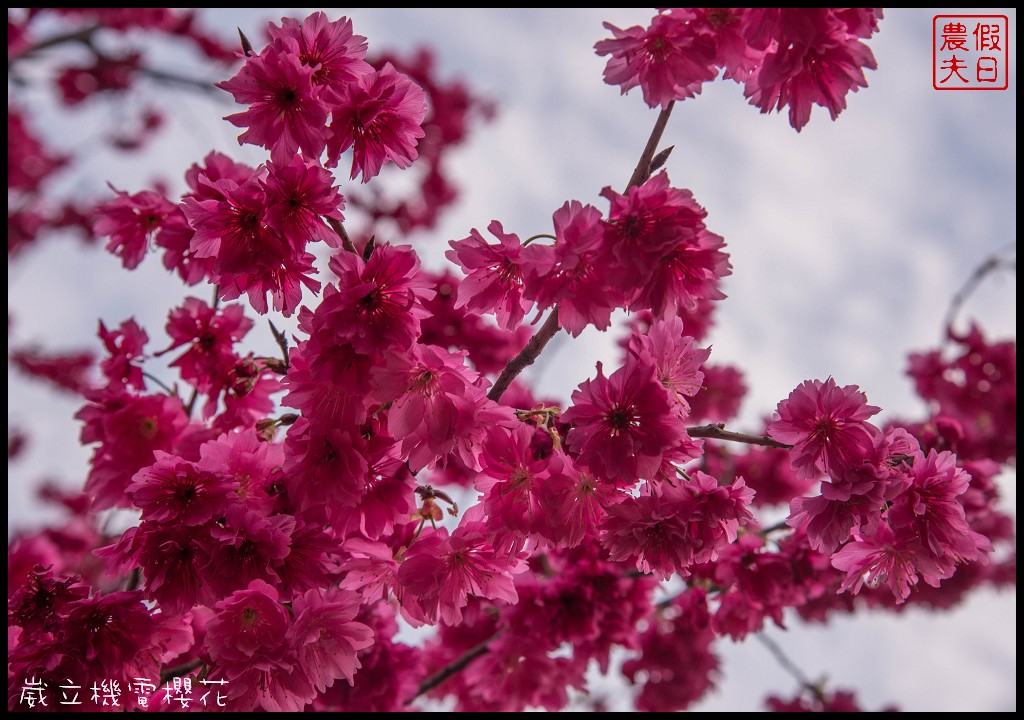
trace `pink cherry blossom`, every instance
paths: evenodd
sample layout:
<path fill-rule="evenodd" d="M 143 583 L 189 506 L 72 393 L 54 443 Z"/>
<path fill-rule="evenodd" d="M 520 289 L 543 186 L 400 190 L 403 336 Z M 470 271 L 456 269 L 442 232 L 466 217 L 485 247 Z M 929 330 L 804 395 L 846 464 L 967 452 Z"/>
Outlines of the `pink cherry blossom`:
<path fill-rule="evenodd" d="M 120 327 L 115 331 L 108 330 L 101 320 L 98 334 L 110 356 L 100 363 L 100 368 L 112 386 L 123 385 L 141 391 L 145 389 L 145 382 L 140 364 L 145 357 L 144 348 L 149 339 L 148 335 L 133 318 L 121 323 Z"/>
<path fill-rule="evenodd" d="M 668 712 L 686 709 L 712 687 L 719 674 L 719 659 L 712 651 L 715 635 L 710 628 L 710 620 L 705 590 L 695 588 L 681 594 L 670 603 L 675 612 L 652 620 L 647 629 L 639 638 L 639 655 L 623 664 L 623 672 L 628 679 L 642 686 L 637 702 L 638 710 L 650 712 Z"/>
<path fill-rule="evenodd" d="M 628 360 L 625 365 L 606 378 L 599 362 L 597 378 L 583 382 L 572 394 L 573 405 L 563 415 L 563 420 L 572 425 L 567 438 L 568 448 L 600 478 L 629 485 L 641 478 L 650 478 L 660 469 L 664 455 L 680 443 L 686 435 L 685 427 L 672 406 L 667 392 L 658 381 L 653 367 Z"/>
<path fill-rule="evenodd" d="M 304 316 L 303 325 L 316 338 L 330 332 L 336 340 L 349 342 L 357 352 L 370 355 L 393 349 L 408 349 L 419 336 L 420 319 L 426 315 L 422 303 L 433 296 L 433 289 L 421 269 L 419 259 L 409 246 L 384 245 L 375 249 L 367 263 L 353 253 L 341 252 L 331 257 L 330 268 L 339 277 L 338 288 L 329 285 L 315 314 Z"/>
<path fill-rule="evenodd" d="M 93 495 L 96 509 L 127 505 L 129 500 L 125 490 L 134 474 L 155 461 L 154 452 L 159 450 L 170 451 L 187 424 L 181 399 L 160 395 L 131 396 L 122 391 L 108 390 L 91 392 L 88 396 L 90 402 L 75 416 L 85 422 L 80 436 L 83 443 L 100 443 L 93 455 L 92 466 L 86 484 L 86 492 Z"/>
<path fill-rule="evenodd" d="M 909 471 L 911 482 L 902 493 L 893 500 L 889 515 L 890 525 L 897 534 L 905 533 L 918 538 L 933 556 L 947 558 L 960 562 L 975 560 L 984 557 L 982 553 L 992 548 L 988 540 L 972 530 L 967 523 L 963 506 L 958 499 L 968 489 L 971 479 L 965 471 L 957 466 L 956 456 L 948 452 L 938 453 L 932 449 L 926 457 L 917 457 Z"/>
<path fill-rule="evenodd" d="M 535 300 L 539 307 L 546 308 L 557 304 L 559 309 L 559 325 L 576 338 L 590 324 L 603 331 L 609 326 L 613 309 L 623 303 L 623 297 L 601 264 L 595 261 L 603 244 L 603 229 L 601 213 L 597 208 L 570 200 L 552 215 L 556 240 L 552 246 L 534 243 L 523 249 L 521 255 L 526 298 Z"/>
<path fill-rule="evenodd" d="M 248 143 L 267 148 L 276 162 L 287 163 L 291 156 L 300 149 L 306 157 L 313 159 L 319 158 L 327 143 L 326 122 L 329 110 L 312 85 L 313 68 L 301 63 L 297 52 L 272 45 L 259 54 L 248 57 L 241 70 L 232 79 L 216 84 L 231 94 L 237 103 L 249 106 L 247 110 L 224 118 L 235 125 L 246 129 L 238 138 L 239 144 Z"/>
<path fill-rule="evenodd" d="M 610 203 L 603 246 L 597 259 L 625 290 L 630 310 L 651 309 L 656 316 L 669 317 L 681 306 L 690 307 L 702 299 L 719 299 L 723 297 L 717 287 L 719 279 L 732 271 L 727 257 L 720 249 L 724 244 L 721 238 L 707 231 L 703 221 L 707 212 L 695 202 L 691 192 L 671 187 L 667 173 L 661 172 L 640 185 L 628 189 L 624 195 L 606 187 L 602 194 Z"/>
<path fill-rule="evenodd" d="M 661 484 L 656 494 L 627 499 L 609 509 L 609 516 L 602 526 L 605 531 L 601 542 L 609 551 L 611 560 L 634 562 L 637 569 L 665 579 L 676 573 L 686 576 L 690 565 L 712 561 L 718 557 L 719 552 L 736 539 L 739 525 L 753 519 L 747 507 L 755 494 L 738 478 L 731 486 L 719 487 L 716 479 L 696 470 L 689 480 L 678 480 L 676 485 Z"/>
<path fill-rule="evenodd" d="M 161 523 L 179 523 L 185 525 L 199 525 L 224 512 L 234 494 L 235 484 L 212 472 L 200 470 L 192 464 L 178 457 L 157 451 L 157 463 L 139 471 L 133 478 L 133 482 L 125 491 L 130 494 L 135 505 L 141 509 L 143 519 Z"/>
<path fill-rule="evenodd" d="M 640 362 L 653 366 L 658 379 L 676 405 L 681 416 L 685 418 L 689 415 L 689 404 L 687 398 L 699 394 L 705 375 L 700 369 L 710 355 L 710 349 L 695 348 L 693 338 L 685 336 L 683 323 L 678 317 L 671 320 L 654 322 L 645 334 L 633 334 L 629 339 L 628 352 Z"/>
<path fill-rule="evenodd" d="M 405 592 L 403 607 L 421 622 L 436 623 L 439 619 L 449 624 L 458 624 L 462 618 L 462 611 L 471 595 L 513 604 L 517 597 L 511 575 L 525 569 L 520 558 L 497 553 L 486 544 L 485 528 L 479 523 L 465 522 L 451 534 L 444 528 L 425 533 L 411 545 L 398 572 L 398 580 Z"/>
<path fill-rule="evenodd" d="M 863 461 L 872 450 L 878 430 L 865 420 L 880 411 L 878 407 L 867 405 L 866 396 L 854 385 L 839 387 L 831 377 L 824 382 L 817 380 L 804 382 L 791 393 L 788 399 L 779 403 L 777 411 L 778 418 L 769 424 L 768 431 L 773 438 L 781 442 L 794 445 L 792 456 L 793 467 L 799 478 L 811 478 L 819 472 L 838 473 Z"/>
<path fill-rule="evenodd" d="M 649 28 L 635 26 L 622 30 L 607 22 L 603 25 L 614 34 L 614 39 L 601 40 L 594 46 L 598 55 L 611 55 L 604 72 L 605 83 L 622 87 L 623 94 L 635 87 L 640 86 L 648 106 L 666 108 L 670 102 L 692 97 L 700 93 L 702 84 L 716 77 L 715 57 L 716 47 L 713 34 L 698 31 L 695 24 L 688 22 L 696 17 L 692 11 L 678 10 L 670 14 L 655 15 Z"/>
<path fill-rule="evenodd" d="M 757 9 L 751 12 L 750 24 L 759 24 L 760 30 L 771 26 L 773 42 L 768 46 L 760 70 L 747 78 L 744 93 L 756 107 L 765 113 L 788 106 L 790 123 L 798 132 L 809 121 L 812 104 L 827 108 L 833 120 L 845 109 L 847 93 L 868 86 L 863 69 L 875 69 L 877 64 L 871 51 L 831 9 L 789 9 Z"/>
<path fill-rule="evenodd" d="M 873 588 L 883 584 L 888 586 L 899 604 L 904 602 L 920 578 L 929 584 L 937 587 L 940 581 L 952 575 L 954 565 L 951 559 L 932 556 L 921 543 L 919 539 L 912 536 L 897 537 L 887 525 L 882 522 L 871 535 L 859 536 L 857 540 L 846 545 L 832 556 L 832 565 L 848 574 L 841 587 L 842 591 L 850 590 L 854 593 L 858 593 L 865 584 Z"/>
<path fill-rule="evenodd" d="M 315 12 L 301 21 L 286 17 L 281 19 L 281 26 L 268 23 L 268 33 L 273 43 L 283 50 L 294 52 L 297 44 L 298 58 L 303 64 L 313 69 L 312 81 L 315 86 L 324 86 L 328 89 L 340 87 L 371 71 L 372 67 L 364 61 L 367 48 L 366 37 L 354 34 L 351 20 L 343 16 L 335 21 L 329 21 L 324 12 Z"/>
<path fill-rule="evenodd" d="M 506 233 L 500 222 L 495 220 L 488 225 L 488 231 L 499 240 L 499 244 L 488 244 L 483 236 L 475 229 L 471 230 L 470 236 L 461 240 L 448 242 L 452 249 L 445 253 L 447 258 L 460 266 L 468 274 L 459 286 L 457 307 L 465 307 L 472 311 L 487 312 L 493 310 L 496 314 L 499 326 L 507 330 L 515 329 L 533 304 L 523 296 L 524 283 L 521 256 L 523 249 L 519 237 L 513 233 Z"/>
<path fill-rule="evenodd" d="M 266 190 L 266 210 L 265 219 L 268 226 L 279 233 L 297 251 L 302 251 L 310 241 L 322 240 L 332 247 L 338 247 L 339 239 L 336 233 L 326 225 L 324 218 L 329 218 L 339 221 L 343 221 L 344 198 L 333 183 L 333 176 L 317 163 L 295 155 L 285 164 L 268 163 L 264 185 Z"/>
<path fill-rule="evenodd" d="M 157 192 L 145 191 L 132 195 L 116 190 L 118 198 L 98 206 L 94 230 L 97 235 L 111 237 L 106 249 L 121 258 L 124 267 L 132 269 L 138 266 L 144 257 L 151 242 L 163 223 L 174 212 L 174 205 Z"/>
<path fill-rule="evenodd" d="M 418 156 L 416 144 L 424 135 L 421 125 L 426 114 L 426 94 L 405 75 L 397 71 L 387 62 L 380 70 L 362 74 L 353 81 L 334 88 L 334 102 L 327 146 L 329 166 L 336 166 L 342 152 L 353 147 L 352 180 L 361 173 L 363 182 L 367 182 L 378 174 L 385 162 L 393 162 L 398 168 L 408 168 Z"/>
<path fill-rule="evenodd" d="M 441 346 L 449 350 L 465 349 L 475 370 L 482 373 L 500 372 L 508 358 L 520 351 L 530 337 L 530 327 L 521 325 L 513 332 L 502 330 L 489 323 L 480 315 L 457 303 L 460 281 L 449 271 L 439 275 L 428 275 L 436 284 L 436 294 L 433 299 L 424 302 L 424 307 L 429 314 L 421 320 L 421 334 L 419 340 L 420 344 Z"/>
<path fill-rule="evenodd" d="M 172 614 L 184 614 L 197 605 L 212 605 L 218 598 L 204 578 L 204 569 L 211 560 L 203 540 L 209 533 L 210 526 L 163 525 L 151 522 L 144 522 L 137 527 L 128 529 L 116 544 L 97 550 L 97 555 L 108 560 L 115 567 L 126 572 L 137 568 L 141 570 L 147 595 L 158 602 L 163 611 Z"/>
<path fill-rule="evenodd" d="M 401 441 L 401 456 L 406 458 L 413 470 L 418 470 L 454 451 L 459 452 L 464 462 L 470 465 L 476 465 L 474 446 L 482 441 L 487 432 L 487 423 L 509 423 L 511 414 L 507 408 L 502 409 L 486 398 L 478 375 L 464 366 L 464 355 L 449 353 L 437 347 L 416 346 L 412 369 L 378 381 L 399 391 L 388 414 L 388 429 L 394 438 Z"/>
<path fill-rule="evenodd" d="M 561 528 L 551 510 L 554 500 L 571 480 L 561 474 L 564 463 L 561 453 L 544 455 L 535 453 L 533 443 L 535 433 L 547 433 L 522 422 L 510 432 L 500 427 L 491 428 L 481 449 L 480 458 L 481 470 L 474 485 L 483 495 L 482 500 L 487 519 L 486 523 L 493 532 L 495 548 L 519 547 L 532 536 L 541 536 L 556 540 L 561 533 Z"/>
<path fill-rule="evenodd" d="M 295 519 L 289 515 L 279 514 L 265 517 L 236 504 L 228 508 L 222 522 L 214 524 L 210 529 L 209 539 L 204 542 L 204 547 L 211 561 L 202 569 L 203 580 L 213 587 L 214 592 L 223 597 L 249 585 L 254 580 L 277 583 L 281 578 L 275 569 L 289 554 L 290 537 L 295 525 Z"/>
<path fill-rule="evenodd" d="M 241 305 L 233 305 L 215 310 L 199 299 L 190 297 L 186 299 L 182 307 L 173 310 L 168 317 L 166 330 L 172 341 L 171 345 L 160 354 L 188 345 L 188 349 L 170 364 L 180 369 L 182 378 L 202 392 L 215 396 L 230 383 L 230 374 L 237 360 L 232 346 L 244 337 L 252 327 L 253 322 L 244 316 Z"/>
<path fill-rule="evenodd" d="M 361 666 L 357 653 L 373 644 L 373 632 L 367 625 L 353 620 L 359 610 L 359 597 L 353 593 L 336 589 L 325 591 L 312 589 L 295 599 L 292 605 L 294 621 L 288 631 L 288 641 L 294 647 L 301 668 L 318 692 L 323 692 L 338 679 L 345 678 L 351 686 L 356 672 Z"/>

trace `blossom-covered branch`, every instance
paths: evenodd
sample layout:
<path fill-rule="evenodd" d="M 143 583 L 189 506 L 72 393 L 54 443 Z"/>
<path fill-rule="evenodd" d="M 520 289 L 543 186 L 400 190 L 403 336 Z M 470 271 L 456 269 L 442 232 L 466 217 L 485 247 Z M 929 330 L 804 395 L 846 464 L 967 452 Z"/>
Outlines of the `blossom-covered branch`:
<path fill-rule="evenodd" d="M 96 693 L 96 708 L 153 709 L 165 683 L 207 685 L 218 706 L 235 711 L 390 711 L 414 708 L 419 697 L 453 698 L 456 709 L 483 713 L 565 708 L 594 668 L 611 673 L 618 655 L 637 710 L 663 712 L 688 708 L 713 688 L 721 668 L 714 648 L 799 615 L 819 621 L 866 606 L 894 609 L 907 603 L 952 604 L 973 587 L 1015 583 L 1014 524 L 999 508 L 998 471 L 1015 461 L 1015 342 L 991 342 L 976 328 L 953 339 L 956 348 L 913 355 L 910 371 L 929 414 L 882 424 L 861 386 L 808 378 L 780 402 L 761 435 L 730 431 L 748 387 L 740 368 L 713 363 L 707 336 L 733 263 L 710 211 L 671 178 L 670 148 L 661 149 L 670 113 L 718 78 L 742 82 L 747 100 L 764 112 L 787 108 L 794 129 L 805 126 L 816 103 L 835 118 L 875 64 L 867 44 L 882 15 L 874 9 L 659 9 L 647 25 L 618 29 L 593 47 L 606 60 L 605 81 L 627 93 L 635 87 L 658 116 L 629 182 L 582 199 L 551 198 L 551 226 L 519 228 L 496 218 L 447 243 L 451 269 L 434 270 L 407 239 L 424 237 L 458 195 L 445 158 L 492 109 L 458 80 L 441 79 L 432 53 L 375 54 L 350 20 L 320 13 L 268 23 L 263 46 L 214 43 L 193 24 L 193 13 L 159 8 L 13 10 L 9 15 L 9 59 L 59 64 L 36 18 L 71 25 L 61 43 L 155 32 L 236 63 L 215 86 L 239 106 L 225 119 L 256 155 L 249 165 L 218 149 L 193 159 L 175 197 L 168 187 L 113 189 L 86 216 L 59 209 L 48 189 L 70 160 L 49 147 L 39 124 L 15 96 L 9 109 L 11 255 L 65 223 L 78 223 L 129 271 L 156 262 L 195 291 L 169 304 L 162 330 L 134 318 L 98 323 L 98 353 L 56 353 L 34 346 L 13 348 L 14 366 L 79 398 L 82 443 L 92 452 L 81 492 L 43 491 L 73 517 L 61 528 L 20 535 L 9 544 L 9 709 L 49 699 L 71 679 Z M 625 328 L 616 360 L 571 364 L 587 376 L 555 399 L 539 395 L 521 375 L 560 329 L 574 336 Z M 69 110 L 103 92 L 124 99 L 151 64 L 142 49 L 62 68 L 54 91 Z M 294 318 L 286 333 L 269 324 L 281 357 L 256 354 L 252 317 L 275 312 Z M 855 705 L 847 694 L 815 688 L 797 671 L 803 694 L 791 705 L 829 709 Z M 129 508 L 137 523 L 110 536 L 103 512 Z M 400 627 L 433 627 L 415 647 L 401 641 Z M 9 457 L 27 441 L 9 428 Z M 143 145 L 129 137 L 117 147 L 136 153 Z"/>

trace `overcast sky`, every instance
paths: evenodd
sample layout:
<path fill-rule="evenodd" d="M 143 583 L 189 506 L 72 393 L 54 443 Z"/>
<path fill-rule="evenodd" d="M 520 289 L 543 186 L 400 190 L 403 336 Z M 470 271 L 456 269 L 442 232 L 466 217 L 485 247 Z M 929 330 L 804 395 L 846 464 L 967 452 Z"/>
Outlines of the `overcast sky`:
<path fill-rule="evenodd" d="M 923 410 L 904 374 L 907 352 L 936 345 L 949 300 L 978 264 L 1016 239 L 1016 12 L 1009 10 L 1009 91 L 941 92 L 931 88 L 931 10 L 890 10 L 871 44 L 880 69 L 868 73 L 869 87 L 848 97 L 848 109 L 833 123 L 820 107 L 799 135 L 782 115 L 764 116 L 744 101 L 741 86 L 724 80 L 705 86 L 702 96 L 677 105 L 663 141 L 676 147 L 666 167 L 675 186 L 689 188 L 708 212 L 707 227 L 725 237 L 734 270 L 723 286 L 730 298 L 719 306 L 711 360 L 741 366 L 750 388 L 738 429 L 751 428 L 801 381 L 833 375 L 840 384 L 858 384 L 885 415 L 919 416 Z M 550 215 L 569 198 L 607 208 L 598 193 L 608 184 L 621 189 L 630 175 L 656 116 L 636 90 L 624 97 L 600 80 L 604 61 L 593 54 L 592 43 L 606 36 L 602 19 L 623 26 L 648 23 L 652 10 L 383 10 L 346 11 L 372 49 L 402 53 L 426 43 L 435 48 L 444 76 L 460 76 L 497 103 L 499 117 L 456 156 L 451 172 L 463 189 L 462 201 L 428 237 L 413 237 L 436 268 L 448 243 L 496 219 L 521 236 L 550 231 Z M 978 595 L 956 614 L 857 617 L 828 628 L 771 633 L 812 679 L 826 675 L 837 685 L 855 689 L 869 709 L 893 702 L 908 710 L 1013 710 L 1016 704 L 1015 593 Z M 162 346 L 166 310 L 187 295 L 152 256 L 134 273 L 122 272 L 115 257 L 55 241 L 24 256 L 9 274 L 9 304 L 17 343 L 35 340 L 60 348 L 95 347 L 96 318 L 114 325 L 132 315 L 149 331 L 153 350 Z M 90 193 L 107 181 L 133 193 L 159 178 L 178 183 L 185 168 L 214 147 L 255 165 L 265 159 L 263 152 L 236 146 L 237 129 L 216 119 L 234 111 L 228 101 L 174 96 L 171 127 L 149 164 L 99 151 L 74 186 Z M 31 483 L 44 475 L 80 484 L 89 452 L 77 446 L 76 403 L 13 378 L 9 392 L 9 419 L 30 427 L 32 445 L 9 475 L 9 532 L 42 517 L 29 500 Z M 796 687 L 758 642 L 726 642 L 723 689 L 700 705 L 701 709 L 757 709 L 766 691 L 790 692 Z M 594 361 L 618 362 L 613 335 L 595 332 L 556 341 L 537 368 L 542 393 L 564 397 L 594 372 Z M 991 334 L 1002 337 L 1016 333 L 1015 278 L 1004 275 L 987 282 L 964 309 Z M 102 104 L 85 119 L 53 119 L 62 143 L 90 144 L 121 108 Z M 257 46 L 264 21 L 290 12 L 214 10 L 210 24 L 229 35 L 238 24 Z M 210 69 L 168 53 L 168 68 L 201 75 Z M 258 324 L 252 349 L 271 351 L 272 341 Z M 1015 507 L 1014 476 L 1004 483 Z M 167 100 L 165 88 L 150 90 L 154 98 Z"/>

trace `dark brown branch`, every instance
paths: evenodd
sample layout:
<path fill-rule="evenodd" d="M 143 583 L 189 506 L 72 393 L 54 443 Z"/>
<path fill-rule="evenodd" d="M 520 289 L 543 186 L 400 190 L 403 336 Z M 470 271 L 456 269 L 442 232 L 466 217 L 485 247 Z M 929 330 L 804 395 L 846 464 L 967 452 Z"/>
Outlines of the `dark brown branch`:
<path fill-rule="evenodd" d="M 460 671 L 475 659 L 489 652 L 489 643 L 493 642 L 500 635 L 500 631 L 478 645 L 470 649 L 457 659 L 445 666 L 423 681 L 418 688 L 417 692 L 413 697 L 406 700 L 405 704 L 409 705 L 418 697 L 426 693 L 445 682 L 448 678 Z"/>
<path fill-rule="evenodd" d="M 281 349 L 284 366 L 287 369 L 290 365 L 288 341 L 284 334 L 277 329 L 272 322 L 268 320 L 269 325 L 273 336 L 276 342 Z"/>
<path fill-rule="evenodd" d="M 139 588 L 141 584 L 141 568 L 134 568 L 128 576 L 127 575 L 124 591 L 133 591 Z"/>
<path fill-rule="evenodd" d="M 13 64 L 42 50 L 69 42 L 77 42 L 92 47 L 92 36 L 102 27 L 98 24 L 51 36 L 37 42 L 22 52 L 8 60 L 9 71 Z"/>
<path fill-rule="evenodd" d="M 668 106 L 661 111 L 639 161 L 627 185 L 627 189 L 644 183 L 651 176 L 655 154 L 665 129 L 675 101 L 671 101 Z"/>
<path fill-rule="evenodd" d="M 341 222 L 334 218 L 327 217 L 325 218 L 330 226 L 334 230 L 341 240 L 343 248 L 347 251 L 357 255 L 359 254 L 343 225 Z"/>
<path fill-rule="evenodd" d="M 160 683 L 164 684 L 177 677 L 180 677 L 188 674 L 202 665 L 202 659 L 196 658 L 190 661 L 174 667 L 162 670 L 160 674 Z"/>
<path fill-rule="evenodd" d="M 781 520 L 781 521 L 757 531 L 760 536 L 765 537 L 774 532 L 782 530 L 789 530 L 792 528 L 787 524 L 786 520 Z"/>
<path fill-rule="evenodd" d="M 148 379 L 157 385 L 166 392 L 167 395 L 171 396 L 175 396 L 177 393 L 169 387 L 158 378 L 147 371 L 143 371 L 142 374 L 144 378 Z"/>
<path fill-rule="evenodd" d="M 105 55 L 94 45 L 94 36 L 101 26 L 95 25 L 52 36 L 36 43 L 21 53 L 9 59 L 8 64 L 9 70 L 17 62 L 48 48 L 71 42 L 81 43 L 91 49 L 97 60 L 105 59 Z M 135 69 L 141 75 L 160 82 L 186 87 L 212 93 L 217 91 L 213 81 L 188 77 L 146 66 L 140 66 Z"/>
<path fill-rule="evenodd" d="M 218 92 L 218 88 L 216 88 L 213 81 L 188 77 L 145 66 L 141 66 L 137 68 L 137 72 L 142 75 L 158 82 L 175 85 L 210 93 L 214 93 Z"/>
<path fill-rule="evenodd" d="M 558 321 L 558 310 L 556 306 L 551 312 L 542 326 L 530 340 L 519 354 L 509 360 L 487 395 L 492 401 L 497 402 L 512 382 L 525 368 L 534 363 L 541 353 L 546 345 L 557 332 L 559 328 Z"/>
<path fill-rule="evenodd" d="M 193 388 L 189 399 L 185 407 L 185 411 L 188 418 L 191 418 L 194 408 L 196 402 L 198 397 L 198 388 Z"/>
<path fill-rule="evenodd" d="M 782 449 L 792 449 L 793 446 L 779 442 L 767 436 L 760 436 L 724 430 L 724 424 L 719 423 L 687 428 L 687 432 L 691 437 L 734 441 L 754 445 Z"/>

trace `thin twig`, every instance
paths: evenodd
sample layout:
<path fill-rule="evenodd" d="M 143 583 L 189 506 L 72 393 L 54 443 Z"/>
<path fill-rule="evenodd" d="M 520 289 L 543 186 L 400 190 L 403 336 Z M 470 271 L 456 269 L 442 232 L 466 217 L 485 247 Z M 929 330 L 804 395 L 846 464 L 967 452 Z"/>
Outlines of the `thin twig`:
<path fill-rule="evenodd" d="M 1002 257 L 1003 253 L 1011 247 L 1015 251 L 1015 242 L 1009 245 L 999 249 L 974 270 L 969 278 L 954 296 L 948 310 L 944 326 L 946 336 L 944 340 L 948 342 L 957 315 L 964 303 L 988 275 L 1000 269 L 1006 269 L 1015 270 L 1015 257 Z"/>
<path fill-rule="evenodd" d="M 97 60 L 107 59 L 105 55 L 97 49 L 93 41 L 95 33 L 100 29 L 101 25 L 95 25 L 52 36 L 40 41 L 8 60 L 8 70 L 18 61 L 31 56 L 45 49 L 66 43 L 75 42 L 85 45 L 91 49 Z M 189 77 L 146 66 L 140 66 L 134 69 L 141 75 L 160 82 L 196 89 L 210 93 L 218 92 L 213 81 Z"/>
<path fill-rule="evenodd" d="M 757 533 L 763 537 L 766 537 L 770 534 L 782 530 L 788 530 L 792 528 L 787 524 L 786 520 L 781 520 L 770 526 L 758 530 Z"/>
<path fill-rule="evenodd" d="M 792 449 L 792 445 L 779 442 L 767 436 L 760 436 L 724 430 L 724 423 L 714 423 L 706 425 L 687 428 L 687 432 L 691 437 L 734 441 L 754 445 L 782 449 Z"/>
<path fill-rule="evenodd" d="M 754 635 L 769 651 L 786 671 L 804 688 L 812 692 L 819 701 L 824 701 L 824 694 L 819 686 L 811 682 L 799 667 L 785 654 L 777 643 L 762 632 Z"/>
<path fill-rule="evenodd" d="M 652 170 L 652 163 L 674 105 L 675 101 L 671 101 L 660 113 L 639 161 L 627 185 L 627 189 L 642 184 L 650 177 Z"/>
<path fill-rule="evenodd" d="M 558 319 L 558 309 L 556 305 L 543 325 L 518 355 L 509 360 L 488 394 L 488 398 L 497 402 L 514 379 L 527 367 L 535 362 L 547 344 L 559 330 Z M 656 151 L 664 132 L 674 104 L 674 100 L 660 112 L 640 159 L 627 185 L 627 189 L 645 182 L 650 176 Z M 662 162 L 667 158 L 667 152 L 663 152 L 660 157 Z M 348 235 L 343 235 L 343 244 Z"/>
<path fill-rule="evenodd" d="M 141 584 L 141 568 L 136 567 L 132 571 L 126 578 L 124 591 L 133 591 L 138 589 Z"/>
<path fill-rule="evenodd" d="M 160 681 L 162 685 L 177 677 L 180 677 L 188 674 L 202 665 L 202 660 L 196 657 L 195 659 L 174 667 L 162 670 L 160 674 Z"/>
<path fill-rule="evenodd" d="M 430 676 L 420 684 L 416 693 L 413 697 L 406 700 L 405 704 L 409 705 L 418 697 L 440 685 L 450 677 L 464 668 L 475 659 L 489 652 L 489 644 L 499 637 L 500 631 L 483 642 L 467 651 L 461 656 Z"/>
<path fill-rule="evenodd" d="M 678 592 L 671 595 L 657 602 L 654 607 L 659 610 L 663 610 L 669 607 L 678 599 L 688 592 L 694 589 L 702 589 L 709 594 L 724 594 L 729 588 L 714 583 L 710 581 L 705 581 L 699 580 L 695 581 L 691 580 L 691 583 Z M 648 573 L 640 573 L 639 576 L 651 575 Z"/>
<path fill-rule="evenodd" d="M 543 325 L 530 340 L 519 354 L 509 360 L 487 395 L 490 400 L 497 402 L 515 378 L 527 367 L 535 362 L 547 344 L 559 329 L 558 320 L 558 310 L 556 306 L 551 312 Z"/>
<path fill-rule="evenodd" d="M 142 375 L 156 384 L 165 391 L 168 395 L 173 396 L 177 394 L 176 391 L 173 390 L 156 377 L 147 371 L 143 371 Z"/>
<path fill-rule="evenodd" d="M 328 223 L 341 240 L 343 248 L 347 251 L 357 255 L 359 254 L 343 225 L 341 222 L 334 218 L 327 217 L 326 219 Z"/>
<path fill-rule="evenodd" d="M 194 387 L 192 390 L 190 397 L 185 407 L 186 416 L 191 419 L 192 414 L 196 402 L 198 397 L 198 389 Z"/>
<path fill-rule="evenodd" d="M 9 58 L 8 63 L 9 71 L 13 64 L 38 52 L 47 48 L 70 42 L 77 42 L 92 46 L 92 36 L 102 27 L 98 24 L 55 35 L 44 39 L 37 42 L 22 52 L 13 57 Z"/>
<path fill-rule="evenodd" d="M 158 82 L 185 87 L 211 93 L 219 93 L 218 89 L 212 80 L 206 80 L 184 76 L 146 66 L 139 66 L 136 70 L 142 75 Z"/>
<path fill-rule="evenodd" d="M 282 352 L 282 358 L 286 370 L 290 365 L 288 341 L 284 334 L 278 330 L 270 320 L 267 320 L 274 338 Z"/>

